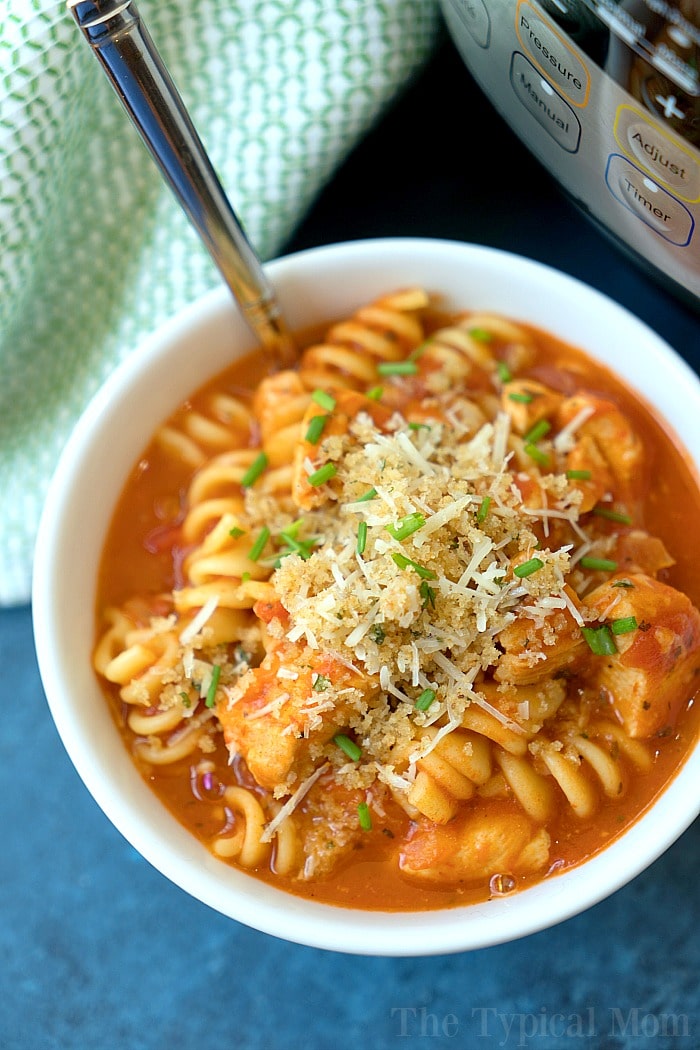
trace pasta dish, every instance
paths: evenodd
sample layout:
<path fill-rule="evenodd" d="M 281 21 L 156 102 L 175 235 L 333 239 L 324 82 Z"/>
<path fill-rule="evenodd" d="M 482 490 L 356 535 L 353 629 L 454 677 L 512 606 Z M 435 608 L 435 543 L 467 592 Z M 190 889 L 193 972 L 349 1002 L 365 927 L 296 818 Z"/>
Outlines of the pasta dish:
<path fill-rule="evenodd" d="M 683 522 L 700 514 L 700 496 L 691 469 L 651 411 L 605 368 L 546 333 L 491 313 L 446 314 L 424 288 L 408 288 L 384 296 L 307 341 L 296 368 L 266 374 L 256 357 L 243 358 L 200 390 L 158 429 L 127 483 L 107 540 L 98 588 L 98 632 L 93 662 L 136 765 L 173 814 L 219 858 L 292 892 L 352 907 L 402 909 L 443 907 L 505 894 L 576 864 L 602 848 L 636 819 L 678 767 L 695 739 L 700 678 L 700 574 L 684 541 Z"/>

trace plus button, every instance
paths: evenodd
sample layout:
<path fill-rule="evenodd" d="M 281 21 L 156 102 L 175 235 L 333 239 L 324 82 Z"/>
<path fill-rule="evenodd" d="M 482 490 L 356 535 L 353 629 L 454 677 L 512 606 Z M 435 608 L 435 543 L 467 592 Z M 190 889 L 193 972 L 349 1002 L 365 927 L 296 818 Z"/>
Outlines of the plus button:
<path fill-rule="evenodd" d="M 668 96 L 656 95 L 655 100 L 662 108 L 664 116 L 667 118 L 674 117 L 681 120 L 685 117 L 685 113 L 676 106 L 677 100 L 675 95 L 669 94 Z"/>

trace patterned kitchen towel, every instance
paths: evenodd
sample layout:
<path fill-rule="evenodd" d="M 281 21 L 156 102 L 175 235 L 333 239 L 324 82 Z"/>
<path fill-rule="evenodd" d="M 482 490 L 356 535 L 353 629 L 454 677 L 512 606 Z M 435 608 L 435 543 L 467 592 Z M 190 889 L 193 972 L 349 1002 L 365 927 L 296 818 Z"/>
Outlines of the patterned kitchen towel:
<path fill-rule="evenodd" d="M 46 488 L 63 444 L 90 397 L 122 358 L 161 322 L 221 279 L 154 166 L 62 0 L 5 0 L 0 6 L 0 493 L 0 605 L 12 605 L 29 599 L 33 543 Z M 141 0 L 138 8 L 179 89 L 248 234 L 263 259 L 274 256 L 338 165 L 432 52 L 440 20 L 435 0 L 198 0 Z"/>

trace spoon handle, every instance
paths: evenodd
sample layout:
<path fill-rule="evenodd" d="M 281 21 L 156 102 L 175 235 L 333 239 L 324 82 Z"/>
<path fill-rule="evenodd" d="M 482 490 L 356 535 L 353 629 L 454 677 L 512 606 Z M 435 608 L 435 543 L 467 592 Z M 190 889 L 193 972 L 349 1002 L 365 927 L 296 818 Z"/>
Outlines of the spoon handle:
<path fill-rule="evenodd" d="M 111 83 L 168 184 L 201 237 L 213 260 L 239 304 L 248 323 L 265 348 L 273 353 L 279 365 L 290 364 L 295 355 L 292 339 L 287 330 L 272 288 L 225 193 L 175 86 L 132 0 L 68 0 L 67 6 L 104 69 Z"/>

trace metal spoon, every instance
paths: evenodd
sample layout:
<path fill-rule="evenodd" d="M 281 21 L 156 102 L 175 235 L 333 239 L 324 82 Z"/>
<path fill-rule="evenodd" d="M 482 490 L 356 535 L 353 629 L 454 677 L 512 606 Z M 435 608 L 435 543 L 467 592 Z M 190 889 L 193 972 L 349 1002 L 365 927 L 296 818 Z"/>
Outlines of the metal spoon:
<path fill-rule="evenodd" d="M 230 204 L 176 88 L 131 0 L 67 0 L 67 6 L 104 69 L 117 94 L 164 177 L 202 239 L 212 258 L 239 304 L 251 328 L 278 365 L 289 365 L 295 357 L 294 345 L 261 264 Z"/>

